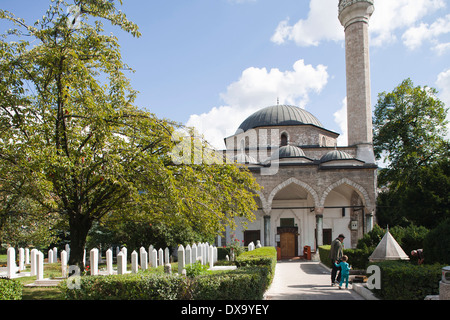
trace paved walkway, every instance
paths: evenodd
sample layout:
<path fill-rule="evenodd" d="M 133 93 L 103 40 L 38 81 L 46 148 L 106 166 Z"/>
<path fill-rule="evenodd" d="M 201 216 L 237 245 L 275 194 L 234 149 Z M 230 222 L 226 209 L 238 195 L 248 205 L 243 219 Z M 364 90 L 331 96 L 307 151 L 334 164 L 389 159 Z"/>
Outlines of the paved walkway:
<path fill-rule="evenodd" d="M 338 286 L 331 286 L 330 272 L 318 262 L 299 260 L 283 260 L 277 262 L 274 278 L 272 284 L 265 295 L 265 299 L 270 300 L 365 300 L 361 296 L 352 289 L 352 285 L 349 283 L 349 289 L 339 289 Z"/>

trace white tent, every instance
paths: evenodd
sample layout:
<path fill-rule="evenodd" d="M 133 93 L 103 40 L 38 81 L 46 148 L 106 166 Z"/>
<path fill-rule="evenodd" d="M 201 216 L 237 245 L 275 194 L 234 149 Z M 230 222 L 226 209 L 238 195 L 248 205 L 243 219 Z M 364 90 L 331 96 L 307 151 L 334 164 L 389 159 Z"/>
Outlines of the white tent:
<path fill-rule="evenodd" d="M 372 254 L 369 258 L 369 261 L 374 261 L 395 260 L 409 260 L 409 258 L 388 230 Z"/>

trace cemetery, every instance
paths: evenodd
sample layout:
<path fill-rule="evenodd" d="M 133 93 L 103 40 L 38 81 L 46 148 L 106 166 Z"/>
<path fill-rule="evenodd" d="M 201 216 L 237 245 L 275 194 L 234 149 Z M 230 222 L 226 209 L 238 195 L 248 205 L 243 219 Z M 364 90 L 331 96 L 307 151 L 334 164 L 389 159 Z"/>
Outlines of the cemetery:
<path fill-rule="evenodd" d="M 151 245 L 147 248 L 141 247 L 138 251 L 128 252 L 126 247 L 109 248 L 103 254 L 98 248 L 94 248 L 84 254 L 85 270 L 82 275 L 77 267 L 67 265 L 70 249 L 68 244 L 58 255 L 58 248 L 53 248 L 44 253 L 36 249 L 19 248 L 18 255 L 13 247 L 7 249 L 7 266 L 0 268 L 0 291 L 5 292 L 0 299 L 13 300 L 22 300 L 22 292 L 30 288 L 49 287 L 55 293 L 55 299 L 64 300 L 193 300 L 261 299 L 272 280 L 276 262 L 276 248 L 261 248 L 260 244 L 250 243 L 245 252 L 237 257 L 226 255 L 224 260 L 218 261 L 218 250 L 225 250 L 204 242 L 184 245 L 180 245 L 176 248 L 155 248 Z M 4 285 L 11 286 L 12 289 L 4 290 Z"/>

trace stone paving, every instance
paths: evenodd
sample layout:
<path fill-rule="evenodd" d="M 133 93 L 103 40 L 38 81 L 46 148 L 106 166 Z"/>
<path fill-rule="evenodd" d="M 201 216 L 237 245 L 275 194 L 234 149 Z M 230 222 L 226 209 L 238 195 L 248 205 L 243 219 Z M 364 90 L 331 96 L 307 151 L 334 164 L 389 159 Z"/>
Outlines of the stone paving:
<path fill-rule="evenodd" d="M 265 294 L 265 300 L 366 300 L 352 289 L 352 284 L 349 284 L 349 289 L 339 289 L 338 286 L 331 286 L 330 272 L 322 265 L 318 262 L 307 261 L 303 260 L 282 260 L 277 262 L 274 278 L 272 284 Z"/>

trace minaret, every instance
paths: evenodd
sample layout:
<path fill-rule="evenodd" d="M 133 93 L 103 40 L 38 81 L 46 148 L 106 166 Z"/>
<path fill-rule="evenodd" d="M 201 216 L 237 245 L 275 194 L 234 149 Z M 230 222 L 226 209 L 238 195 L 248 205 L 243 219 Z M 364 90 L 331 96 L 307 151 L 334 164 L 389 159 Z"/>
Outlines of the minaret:
<path fill-rule="evenodd" d="M 339 0 L 339 19 L 345 30 L 346 70 L 347 92 L 347 110 L 348 146 L 357 146 L 357 158 L 368 163 L 374 163 L 373 146 L 372 117 L 370 79 L 369 36 L 368 30 L 370 17 L 374 11 L 374 0 Z"/>

